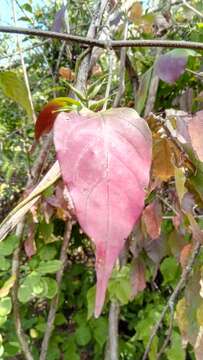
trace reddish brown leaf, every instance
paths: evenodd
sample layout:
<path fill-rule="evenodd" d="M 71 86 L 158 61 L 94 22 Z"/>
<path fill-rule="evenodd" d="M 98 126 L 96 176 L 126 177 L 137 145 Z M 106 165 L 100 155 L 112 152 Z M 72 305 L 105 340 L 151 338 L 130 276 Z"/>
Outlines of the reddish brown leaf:
<path fill-rule="evenodd" d="M 124 108 L 118 108 L 99 113 L 92 113 L 83 116 L 76 113 L 59 113 L 54 125 L 54 140 L 58 158 L 64 181 L 68 188 L 74 204 L 77 218 L 83 230 L 89 235 L 96 245 L 96 259 L 97 287 L 95 316 L 99 317 L 104 301 L 107 284 L 115 262 L 127 238 L 140 215 L 144 206 L 145 188 L 148 184 L 151 159 L 151 134 L 146 122 L 132 109 Z"/>
<path fill-rule="evenodd" d="M 57 115 L 58 115 L 58 110 L 66 106 L 72 104 L 79 105 L 79 103 L 73 99 L 65 97 L 59 97 L 61 98 L 56 98 L 47 103 L 39 114 L 35 126 L 35 139 L 38 140 L 43 135 L 51 131 L 52 128 Z"/>
<path fill-rule="evenodd" d="M 156 201 L 153 202 L 146 206 L 143 212 L 143 218 L 146 228 L 146 230 L 149 236 L 153 239 L 155 239 L 159 237 L 161 229 L 161 220 L 162 222 L 161 209 L 160 204 Z"/>
<path fill-rule="evenodd" d="M 186 245 L 182 248 L 180 255 L 180 263 L 183 269 L 186 265 L 187 265 L 189 256 L 190 256 L 192 249 L 192 244 L 190 243 Z"/>
<path fill-rule="evenodd" d="M 24 247 L 26 255 L 30 258 L 31 257 L 36 254 L 35 234 L 35 230 L 36 226 L 34 222 L 32 220 L 31 223 L 29 225 L 27 237 L 25 241 L 24 242 Z"/>
<path fill-rule="evenodd" d="M 142 260 L 138 258 L 139 259 L 134 259 L 132 268 L 131 277 L 132 293 L 132 297 L 134 297 L 140 292 L 144 290 L 146 286 L 145 273 L 145 268 L 144 264 Z"/>
<path fill-rule="evenodd" d="M 135 2 L 131 8 L 130 10 L 129 19 L 132 21 L 134 21 L 142 16 L 142 3 L 140 2 Z"/>
<path fill-rule="evenodd" d="M 66 67 L 60 67 L 59 71 L 59 75 L 65 79 L 69 81 L 73 81 L 75 79 L 75 75 L 73 71 Z"/>
<path fill-rule="evenodd" d="M 173 154 L 170 140 L 166 138 L 160 138 L 158 135 L 155 139 L 153 147 L 153 155 L 152 172 L 153 176 L 157 177 L 163 181 L 167 181 L 170 177 L 174 176 L 174 167 L 172 163 L 172 154 Z"/>

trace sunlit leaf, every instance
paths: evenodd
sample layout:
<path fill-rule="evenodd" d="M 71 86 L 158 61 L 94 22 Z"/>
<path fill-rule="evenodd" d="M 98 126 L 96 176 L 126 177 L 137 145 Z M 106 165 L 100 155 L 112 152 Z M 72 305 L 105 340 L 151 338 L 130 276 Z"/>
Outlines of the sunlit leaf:
<path fill-rule="evenodd" d="M 29 116 L 31 117 L 32 115 L 32 111 L 30 103 L 26 86 L 22 77 L 19 73 L 15 71 L 11 71 L 7 70 L 8 71 L 1 71 L 0 74 L 0 88 L 3 90 L 4 94 L 16 102 L 24 108 Z"/>
<path fill-rule="evenodd" d="M 71 98 L 65 97 L 59 97 L 61 98 L 56 98 L 48 102 L 41 111 L 39 115 L 38 116 L 35 126 L 35 137 L 38 141 L 40 137 L 45 134 L 49 132 L 52 128 L 57 115 L 58 115 L 58 110 L 63 108 L 66 106 L 80 106 L 79 102 Z"/>
<path fill-rule="evenodd" d="M 174 167 L 172 163 L 172 157 L 171 144 L 169 139 L 165 138 L 162 138 L 156 137 L 153 146 L 153 155 L 152 172 L 154 176 L 159 178 L 164 181 L 167 181 L 170 177 L 174 176 Z"/>

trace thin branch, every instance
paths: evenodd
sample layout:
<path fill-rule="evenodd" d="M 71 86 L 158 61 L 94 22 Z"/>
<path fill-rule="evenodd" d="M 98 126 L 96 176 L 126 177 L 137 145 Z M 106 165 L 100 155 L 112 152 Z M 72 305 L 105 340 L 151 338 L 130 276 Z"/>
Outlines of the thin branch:
<path fill-rule="evenodd" d="M 47 324 L 44 336 L 41 347 L 40 360 L 46 360 L 49 342 L 52 333 L 54 328 L 54 323 L 59 301 L 59 293 L 63 275 L 65 267 L 67 260 L 67 250 L 71 236 L 72 226 L 72 222 L 71 220 L 67 222 L 65 231 L 64 236 L 63 243 L 61 249 L 60 256 L 60 260 L 62 264 L 61 269 L 57 272 L 56 277 L 56 279 L 58 287 L 58 292 L 54 298 L 51 301 L 48 317 L 47 322 Z"/>
<path fill-rule="evenodd" d="M 108 324 L 109 322 L 109 330 L 107 347 L 105 356 L 105 360 L 117 360 L 119 359 L 118 350 L 118 326 L 119 322 L 120 306 L 117 300 L 112 300 L 110 306 Z"/>
<path fill-rule="evenodd" d="M 120 73 L 119 86 L 118 91 L 113 104 L 113 107 L 118 107 L 120 103 L 122 97 L 125 91 L 125 82 L 126 58 L 126 48 L 121 48 L 120 53 Z M 124 32 L 123 37 L 125 41 L 127 39 L 128 31 L 128 19 L 126 18 L 124 26 Z"/>
<path fill-rule="evenodd" d="M 177 48 L 181 48 L 190 49 L 203 50 L 203 43 L 198 42 L 186 41 L 161 40 L 158 39 L 154 40 L 115 40 L 107 41 L 99 40 L 87 37 L 83 37 L 75 35 L 61 33 L 57 32 L 26 28 L 19 27 L 5 26 L 0 26 L 0 32 L 6 33 L 21 34 L 33 36 L 49 38 L 63 40 L 70 42 L 80 43 L 82 45 L 92 46 L 90 47 L 96 46 L 102 48 L 106 48 L 111 47 L 109 48 L 132 47 L 146 47 Z"/>
<path fill-rule="evenodd" d="M 104 102 L 102 110 L 106 110 L 107 108 L 108 103 L 110 94 L 112 80 L 113 74 L 113 54 L 112 50 L 109 49 L 108 52 L 108 63 L 109 71 L 107 85 L 105 95 L 105 102 Z"/>
<path fill-rule="evenodd" d="M 43 46 L 47 44 L 47 42 L 49 42 L 48 38 L 47 40 L 44 41 L 37 44 L 33 44 L 32 46 L 26 47 L 21 49 L 22 52 L 24 52 L 32 50 L 35 48 Z M 14 57 L 15 56 L 20 55 L 20 51 L 19 50 L 15 52 L 12 52 L 12 54 L 9 54 L 1 57 L 0 60 L 1 60 Z"/>
<path fill-rule="evenodd" d="M 92 44 L 96 40 L 94 39 L 97 33 L 98 28 L 102 20 L 103 14 L 108 1 L 106 0 L 99 0 L 89 28 L 87 33 L 87 37 Z M 91 57 L 91 52 L 88 52 L 84 57 L 82 60 L 77 72 L 76 73 L 77 78 L 76 79 L 75 87 L 80 91 L 84 93 L 86 89 L 86 85 L 88 77 L 90 63 Z"/>
<path fill-rule="evenodd" d="M 161 314 L 159 321 L 156 324 L 152 330 L 151 335 L 150 337 L 143 356 L 142 360 L 147 360 L 153 340 L 162 324 L 163 321 L 166 313 L 169 309 L 173 307 L 174 308 L 176 301 L 181 291 L 185 285 L 187 281 L 192 270 L 193 266 L 202 245 L 198 242 L 196 242 L 194 246 L 194 248 L 186 266 L 183 271 L 181 275 L 181 277 L 173 292 L 169 298 L 167 303 L 164 307 Z"/>
<path fill-rule="evenodd" d="M 203 14 L 200 12 L 186 1 L 187 0 L 182 0 L 182 5 L 186 7 L 196 14 L 198 16 L 202 18 L 203 20 Z"/>
<path fill-rule="evenodd" d="M 15 276 L 15 282 L 11 292 L 12 303 L 13 307 L 13 313 L 16 331 L 17 336 L 20 343 L 23 354 L 26 360 L 33 360 L 33 358 L 29 348 L 25 333 L 24 332 L 22 326 L 20 315 L 19 305 L 17 295 L 18 294 L 19 280 L 20 258 L 21 244 L 19 244 L 19 245 L 15 251 L 14 250 L 12 261 L 12 276 Z M 16 235 L 20 238 L 22 238 L 23 231 L 24 225 L 24 220 L 22 220 L 18 225 L 16 229 Z"/>
<path fill-rule="evenodd" d="M 26 67 L 24 60 L 21 44 L 21 41 L 17 34 L 17 42 L 16 40 L 18 51 L 19 49 L 21 63 L 23 72 L 24 79 L 27 91 L 29 103 L 30 103 L 31 112 L 33 123 L 37 122 L 36 121 L 36 117 L 34 109 L 30 87 Z M 16 17 L 15 2 L 16 1 L 12 0 L 12 6 L 13 16 L 15 27 L 17 23 Z"/>
<path fill-rule="evenodd" d="M 174 316 L 175 312 L 174 304 L 170 304 L 170 322 L 169 327 L 167 333 L 167 335 L 161 348 L 157 355 L 157 360 L 161 359 L 161 357 L 164 352 L 170 341 L 173 329 L 174 320 Z"/>

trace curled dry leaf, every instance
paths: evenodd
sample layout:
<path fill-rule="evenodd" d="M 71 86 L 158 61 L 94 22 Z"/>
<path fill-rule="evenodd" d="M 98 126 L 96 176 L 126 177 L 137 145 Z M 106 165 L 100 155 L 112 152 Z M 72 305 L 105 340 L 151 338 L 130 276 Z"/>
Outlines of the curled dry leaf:
<path fill-rule="evenodd" d="M 146 122 L 132 109 L 124 108 L 120 108 L 98 113 L 91 113 L 83 116 L 76 113 L 59 113 L 54 125 L 54 141 L 63 179 L 69 190 L 75 209 L 76 216 L 82 229 L 87 233 L 96 245 L 96 261 L 97 287 L 95 313 L 96 318 L 100 315 L 104 301 L 107 284 L 116 260 L 126 240 L 140 216 L 144 205 L 145 189 L 148 185 L 151 160 L 151 134 Z"/>
<path fill-rule="evenodd" d="M 65 79 L 69 81 L 71 81 L 75 80 L 75 73 L 70 69 L 66 67 L 60 67 L 59 71 L 59 75 Z"/>
<path fill-rule="evenodd" d="M 161 212 L 161 208 L 160 204 L 156 201 L 153 201 L 153 202 L 146 206 L 143 212 L 143 216 L 142 217 L 144 221 L 146 228 L 146 230 L 148 234 L 151 239 L 155 239 L 159 237 L 161 230 L 161 225 L 162 219 Z"/>

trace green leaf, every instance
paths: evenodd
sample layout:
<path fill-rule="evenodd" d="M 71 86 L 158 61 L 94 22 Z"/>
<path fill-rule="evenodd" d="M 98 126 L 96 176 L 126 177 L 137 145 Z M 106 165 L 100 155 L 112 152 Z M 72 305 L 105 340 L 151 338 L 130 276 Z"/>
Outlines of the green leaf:
<path fill-rule="evenodd" d="M 57 294 L 58 290 L 58 288 L 56 280 L 55 280 L 51 278 L 46 277 L 42 279 L 45 284 L 46 284 L 47 290 L 45 296 L 50 299 L 51 299 Z"/>
<path fill-rule="evenodd" d="M 170 346 L 166 351 L 167 359 L 170 360 L 185 360 L 186 354 L 185 355 L 185 350 L 183 349 L 181 336 L 175 331 L 174 331 L 172 335 L 171 341 L 171 345 Z"/>
<path fill-rule="evenodd" d="M 66 82 L 68 86 L 77 96 L 82 102 L 86 101 L 86 99 L 83 94 L 72 85 L 68 82 Z"/>
<path fill-rule="evenodd" d="M 59 260 L 51 260 L 47 261 L 42 261 L 39 266 L 37 270 L 40 274 L 44 275 L 45 274 L 51 273 L 55 273 L 60 270 L 61 266 L 62 266 L 62 262 Z"/>
<path fill-rule="evenodd" d="M 10 267 L 11 265 L 11 261 L 2 256 L 0 256 L 0 270 L 5 271 L 7 271 Z"/>
<path fill-rule="evenodd" d="M 21 303 L 26 303 L 31 300 L 32 296 L 32 289 L 28 284 L 24 283 L 19 287 L 18 294 L 18 298 Z"/>
<path fill-rule="evenodd" d="M 87 293 L 87 305 L 88 309 L 87 320 L 88 320 L 93 316 L 94 312 L 95 304 L 96 290 L 96 286 L 94 286 L 90 288 Z"/>
<path fill-rule="evenodd" d="M 28 3 L 26 3 L 22 5 L 22 8 L 27 11 L 31 13 L 32 13 L 32 8 L 30 4 Z"/>
<path fill-rule="evenodd" d="M 9 235 L 4 241 L 0 243 L 0 252 L 1 256 L 6 256 L 11 255 L 18 245 L 19 243 L 19 237 L 15 235 Z"/>
<path fill-rule="evenodd" d="M 20 286 L 18 292 L 18 298 L 21 303 L 25 303 L 31 300 L 32 297 L 41 294 L 44 290 L 43 283 L 40 282 L 41 279 L 39 274 L 35 271 L 34 270 L 31 274 L 26 277 L 24 281 Z"/>
<path fill-rule="evenodd" d="M 91 333 L 89 327 L 85 325 L 83 325 L 77 329 L 75 333 L 77 344 L 80 346 L 85 346 L 90 342 L 91 338 Z"/>
<path fill-rule="evenodd" d="M 193 56 L 191 57 L 201 56 L 197 51 L 190 49 L 180 49 L 176 48 L 178 49 L 174 49 L 168 52 L 167 51 L 167 55 L 171 55 L 175 57 L 181 57 L 179 56 L 183 57 L 186 56 L 184 57 Z"/>
<path fill-rule="evenodd" d="M 30 118 L 32 114 L 32 110 L 30 105 L 30 101 L 29 101 L 27 89 L 22 77 L 18 72 L 8 70 L 6 71 L 1 71 L 0 74 L 0 86 L 5 95 L 9 97 L 13 100 L 15 101 L 25 109 L 28 115 Z"/>
<path fill-rule="evenodd" d="M 163 276 L 164 280 L 164 285 L 168 284 L 172 285 L 176 282 L 177 278 L 180 274 L 180 267 L 176 259 L 172 257 L 167 257 L 169 258 L 164 259 L 160 267 L 160 270 Z"/>
<path fill-rule="evenodd" d="M 119 271 L 114 271 L 113 275 L 109 282 L 108 289 L 109 295 L 111 299 L 117 299 L 123 305 L 127 304 L 131 298 L 131 289 L 130 276 L 130 272 L 129 267 L 125 266 Z"/>
<path fill-rule="evenodd" d="M 2 298 L 0 301 L 0 317 L 3 317 L 7 315 L 11 312 L 12 306 L 11 300 L 10 297 L 4 297 L 6 298 Z"/>
<path fill-rule="evenodd" d="M 151 67 L 143 74 L 141 78 L 140 83 L 136 97 L 135 108 L 136 111 L 140 114 L 141 114 L 144 108 L 146 101 L 148 93 L 150 83 L 152 74 L 152 67 Z"/>
<path fill-rule="evenodd" d="M 49 244 L 44 246 L 39 250 L 39 253 L 38 253 L 41 260 L 50 260 L 54 259 L 57 253 L 56 247 L 52 246 L 54 245 Z"/>
<path fill-rule="evenodd" d="M 157 360 L 157 355 L 158 345 L 158 341 L 159 343 L 158 339 L 157 335 L 156 335 L 153 340 L 151 346 L 151 348 L 149 354 L 149 360 Z"/>
<path fill-rule="evenodd" d="M 104 84 L 105 84 L 106 80 L 97 79 L 99 80 L 96 81 L 88 87 L 87 93 L 87 97 L 88 99 L 92 99 L 95 98 L 95 97 L 101 89 Z"/>
<path fill-rule="evenodd" d="M 9 293 L 10 289 L 13 287 L 16 277 L 15 275 L 12 275 L 3 285 L 0 290 L 0 298 L 6 297 Z"/>
<path fill-rule="evenodd" d="M 94 321 L 94 328 L 93 333 L 95 340 L 99 345 L 102 349 L 107 339 L 108 335 L 108 321 L 106 318 L 102 317 L 100 317 L 100 318 Z"/>

